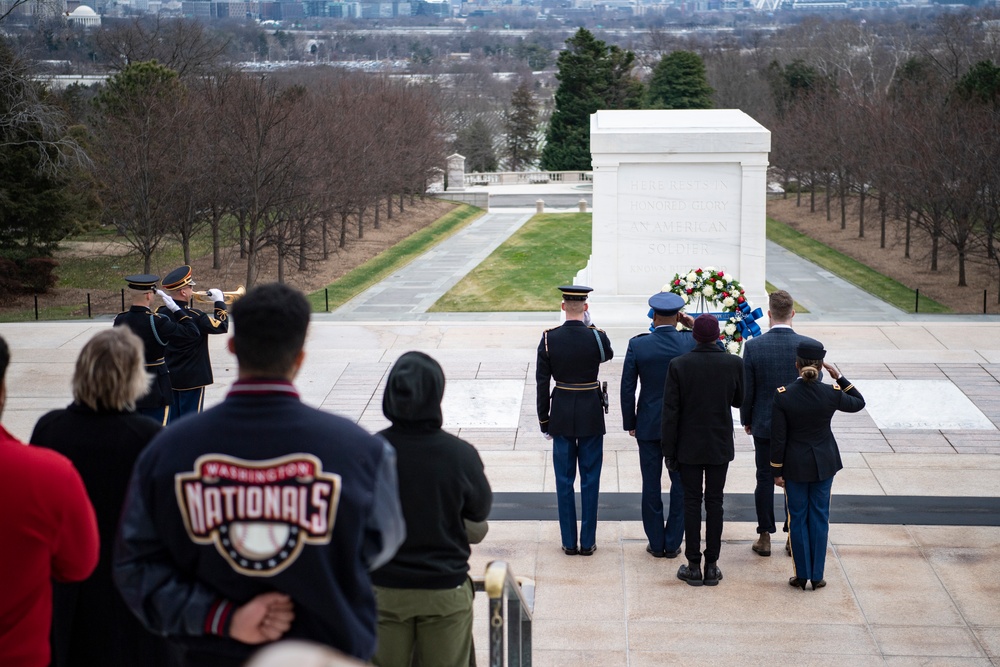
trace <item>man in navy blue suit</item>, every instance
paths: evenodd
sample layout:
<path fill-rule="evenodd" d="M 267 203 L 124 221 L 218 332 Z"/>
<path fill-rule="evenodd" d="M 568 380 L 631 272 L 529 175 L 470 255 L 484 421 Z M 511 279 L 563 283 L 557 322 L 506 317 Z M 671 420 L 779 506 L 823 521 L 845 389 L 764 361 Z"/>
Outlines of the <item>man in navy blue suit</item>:
<path fill-rule="evenodd" d="M 751 546 L 754 552 L 764 557 L 772 555 L 770 535 L 776 532 L 774 508 L 774 482 L 770 459 L 772 406 L 776 389 L 794 381 L 799 376 L 795 365 L 796 349 L 802 342 L 815 342 L 814 339 L 795 333 L 790 325 L 794 316 L 793 299 L 787 291 L 779 290 L 770 294 L 768 307 L 769 329 L 764 335 L 747 340 L 744 350 L 745 396 L 740 412 L 741 423 L 746 433 L 753 437 L 755 450 L 756 484 L 754 495 L 758 526 L 758 540 Z M 790 554 L 786 543 L 786 553 Z"/>
<path fill-rule="evenodd" d="M 646 549 L 655 558 L 674 558 L 681 552 L 680 545 L 684 532 L 683 501 L 684 494 L 679 472 L 668 470 L 671 483 L 668 516 L 665 522 L 661 492 L 663 457 L 660 438 L 663 395 L 668 366 L 673 358 L 691 350 L 696 344 L 689 331 L 680 332 L 675 328 L 678 321 L 689 328 L 694 325 L 692 316 L 680 312 L 684 305 L 682 297 L 668 292 L 659 292 L 648 300 L 653 316 L 654 331 L 637 335 L 630 340 L 624 364 L 620 391 L 624 430 L 637 439 L 642 480 L 641 514 L 644 530 L 649 542 Z M 639 386 L 638 405 L 636 401 L 637 381 Z"/>

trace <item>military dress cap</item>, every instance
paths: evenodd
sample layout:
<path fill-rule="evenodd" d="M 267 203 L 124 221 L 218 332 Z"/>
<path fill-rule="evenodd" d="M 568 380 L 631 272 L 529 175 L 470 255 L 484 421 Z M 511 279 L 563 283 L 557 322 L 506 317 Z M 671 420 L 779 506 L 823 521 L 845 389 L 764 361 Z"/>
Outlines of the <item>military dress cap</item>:
<path fill-rule="evenodd" d="M 590 292 L 592 292 L 593 288 L 585 286 L 575 285 L 571 285 L 567 286 L 561 286 L 558 288 L 563 294 L 563 299 L 566 301 L 586 301 Z"/>
<path fill-rule="evenodd" d="M 668 316 L 675 315 L 684 307 L 685 303 L 682 297 L 676 294 L 669 292 L 660 292 L 649 297 L 648 304 L 655 313 L 662 316 Z"/>
<path fill-rule="evenodd" d="M 188 265 L 184 265 L 172 271 L 163 278 L 162 285 L 165 290 L 176 290 L 188 285 L 193 286 L 197 284 L 192 280 L 192 268 Z"/>
<path fill-rule="evenodd" d="M 825 358 L 826 352 L 822 345 L 819 341 L 809 340 L 800 342 L 796 349 L 796 354 L 798 358 L 809 360 L 821 360 Z"/>
<path fill-rule="evenodd" d="M 159 276 L 151 274 L 137 274 L 124 277 L 127 283 L 128 289 L 139 291 L 155 291 L 159 280 Z"/>

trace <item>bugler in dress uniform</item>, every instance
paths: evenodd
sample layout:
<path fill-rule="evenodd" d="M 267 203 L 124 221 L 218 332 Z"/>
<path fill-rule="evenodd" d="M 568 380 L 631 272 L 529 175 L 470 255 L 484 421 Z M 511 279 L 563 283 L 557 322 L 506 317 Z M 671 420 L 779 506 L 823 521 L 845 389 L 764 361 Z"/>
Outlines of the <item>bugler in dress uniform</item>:
<path fill-rule="evenodd" d="M 163 280 L 163 289 L 169 292 L 183 316 L 190 319 L 194 326 L 185 330 L 184 334 L 174 338 L 167 345 L 165 357 L 173 393 L 173 407 L 171 421 L 188 414 L 202 411 L 205 387 L 214 382 L 208 345 L 208 335 L 227 333 L 229 324 L 227 309 L 222 292 L 217 289 L 208 290 L 215 304 L 212 316 L 190 305 L 194 283 L 191 266 L 184 265 L 169 273 Z M 157 312 L 166 313 L 170 307 L 168 303 Z"/>
<path fill-rule="evenodd" d="M 196 332 L 193 321 L 180 312 L 154 313 L 150 307 L 160 277 L 150 274 L 137 274 L 124 277 L 133 300 L 131 307 L 117 316 L 114 321 L 114 326 L 127 326 L 143 341 L 146 371 L 153 375 L 149 391 L 137 401 L 137 412 L 149 416 L 161 424 L 166 424 L 169 417 L 172 394 L 169 373 L 164 359 L 166 346 L 170 341 L 186 332 L 189 336 Z"/>
<path fill-rule="evenodd" d="M 591 555 L 596 549 L 596 528 L 600 475 L 602 467 L 605 399 L 598 379 L 599 365 L 613 357 L 611 344 L 606 332 L 584 323 L 590 286 L 561 286 L 566 321 L 560 326 L 544 332 L 537 351 L 536 372 L 536 405 L 541 431 L 553 438 L 553 455 L 562 546 L 567 555 Z M 579 547 L 577 541 L 574 483 L 578 465 L 580 474 L 582 510 Z M 556 380 L 552 390 L 550 380 Z"/>

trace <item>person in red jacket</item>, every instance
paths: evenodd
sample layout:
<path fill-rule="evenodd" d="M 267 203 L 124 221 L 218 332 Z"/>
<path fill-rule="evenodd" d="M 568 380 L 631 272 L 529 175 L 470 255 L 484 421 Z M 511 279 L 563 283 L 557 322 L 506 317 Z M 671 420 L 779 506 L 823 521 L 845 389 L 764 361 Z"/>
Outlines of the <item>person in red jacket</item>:
<path fill-rule="evenodd" d="M 0 426 L 0 533 L 4 545 L 0 552 L 0 571 L 5 573 L 5 583 L 0 599 L 0 665 L 7 667 L 46 667 L 50 661 L 49 637 L 52 611 L 52 580 L 67 582 L 85 580 L 97 566 L 99 552 L 99 539 L 95 513 L 79 474 L 67 458 L 51 450 L 25 445 Z M 11 356 L 6 342 L 0 337 L 0 415 L 6 402 L 7 392 L 5 377 Z"/>

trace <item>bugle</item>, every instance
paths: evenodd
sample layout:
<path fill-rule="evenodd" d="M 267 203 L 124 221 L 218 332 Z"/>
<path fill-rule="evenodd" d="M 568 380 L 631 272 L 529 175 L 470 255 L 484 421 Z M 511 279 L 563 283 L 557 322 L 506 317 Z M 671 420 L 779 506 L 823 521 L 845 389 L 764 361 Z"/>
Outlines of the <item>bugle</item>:
<path fill-rule="evenodd" d="M 241 285 L 234 290 L 223 292 L 223 301 L 228 305 L 230 305 L 246 293 L 245 287 Z M 193 292 L 193 300 L 202 303 L 214 303 L 213 299 L 209 295 L 208 291 Z"/>

